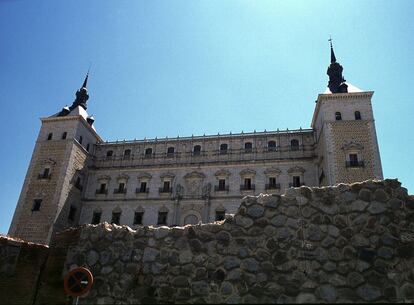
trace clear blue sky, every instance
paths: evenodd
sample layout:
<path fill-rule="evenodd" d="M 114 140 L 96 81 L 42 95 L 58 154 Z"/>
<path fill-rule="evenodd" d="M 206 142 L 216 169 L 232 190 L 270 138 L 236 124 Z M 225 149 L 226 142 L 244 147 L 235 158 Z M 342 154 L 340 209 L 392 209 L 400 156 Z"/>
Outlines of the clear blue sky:
<path fill-rule="evenodd" d="M 0 154 L 2 178 L 0 184 L 0 232 L 7 232 L 24 179 L 40 126 L 39 118 L 50 115 L 73 102 L 75 92 L 80 86 L 91 61 L 92 65 L 90 77 L 88 111 L 95 116 L 98 133 L 106 140 L 210 134 L 246 131 L 309 127 L 317 95 L 325 90 L 327 83 L 326 69 L 329 62 L 328 37 L 332 35 L 337 59 L 343 66 L 346 80 L 364 90 L 374 90 L 373 105 L 384 175 L 391 178 L 398 177 L 411 194 L 414 190 L 412 154 L 414 150 L 413 120 L 414 22 L 414 1 L 228 1 L 222 0 L 178 1 L 72 1 L 0 0 L 0 89 L 2 144 Z"/>

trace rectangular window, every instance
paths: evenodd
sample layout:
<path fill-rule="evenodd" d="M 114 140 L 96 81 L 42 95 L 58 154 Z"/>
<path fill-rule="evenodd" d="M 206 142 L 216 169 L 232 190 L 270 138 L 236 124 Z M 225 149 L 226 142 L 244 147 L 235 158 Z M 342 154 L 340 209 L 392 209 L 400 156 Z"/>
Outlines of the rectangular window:
<path fill-rule="evenodd" d="M 88 143 L 86 147 L 86 149 L 89 153 L 90 144 Z"/>
<path fill-rule="evenodd" d="M 293 176 L 293 187 L 299 187 L 301 184 L 300 180 L 300 176 Z"/>
<path fill-rule="evenodd" d="M 119 225 L 120 223 L 121 212 L 113 212 L 112 215 L 111 223 Z"/>
<path fill-rule="evenodd" d="M 225 190 L 226 186 L 225 179 L 219 179 L 219 189 L 220 191 Z"/>
<path fill-rule="evenodd" d="M 75 187 L 80 190 L 82 190 L 81 179 L 80 177 L 77 177 L 75 184 Z"/>
<path fill-rule="evenodd" d="M 49 133 L 47 139 L 48 140 L 52 140 L 53 134 L 54 133 Z"/>
<path fill-rule="evenodd" d="M 218 210 L 220 211 L 216 211 L 215 220 L 217 221 L 221 221 L 225 219 L 225 211 L 223 210 Z"/>
<path fill-rule="evenodd" d="M 77 209 L 75 208 L 77 207 L 71 206 L 69 212 L 68 216 L 68 220 L 72 222 L 75 220 L 76 212 Z"/>
<path fill-rule="evenodd" d="M 269 177 L 269 187 L 271 188 L 275 188 L 276 186 L 276 178 L 274 177 Z"/>
<path fill-rule="evenodd" d="M 49 168 L 45 168 L 43 173 L 42 178 L 45 179 L 49 178 L 50 169 Z"/>
<path fill-rule="evenodd" d="M 165 225 L 167 224 L 167 220 L 168 212 L 159 212 L 158 215 L 158 219 L 157 224 L 160 225 Z"/>
<path fill-rule="evenodd" d="M 143 217 L 143 212 L 135 212 L 134 217 L 134 223 L 132 224 L 137 225 L 142 225 Z"/>
<path fill-rule="evenodd" d="M 250 190 L 252 185 L 251 184 L 251 179 L 249 178 L 245 178 L 244 181 L 244 189 L 249 190 Z"/>
<path fill-rule="evenodd" d="M 147 188 L 147 183 L 145 182 L 141 182 L 140 187 L 140 193 L 145 193 Z"/>
<path fill-rule="evenodd" d="M 62 139 L 66 139 L 67 136 L 67 132 L 63 132 L 62 137 Z"/>
<path fill-rule="evenodd" d="M 358 166 L 359 162 L 358 164 L 358 155 L 356 154 L 349 154 L 350 166 Z"/>
<path fill-rule="evenodd" d="M 165 192 L 169 192 L 170 190 L 170 181 L 164 181 L 163 186 L 163 191 Z"/>
<path fill-rule="evenodd" d="M 100 212 L 94 212 L 93 215 L 92 220 L 92 224 L 99 224 L 100 222 L 102 213 Z"/>
<path fill-rule="evenodd" d="M 32 211 L 39 211 L 42 203 L 42 199 L 35 199 L 33 204 Z"/>
<path fill-rule="evenodd" d="M 99 193 L 102 194 L 106 193 L 106 183 L 101 183 L 100 186 Z"/>
<path fill-rule="evenodd" d="M 118 193 L 119 192 L 120 193 L 124 192 L 125 188 L 125 184 L 123 183 L 119 183 Z"/>
<path fill-rule="evenodd" d="M 79 138 L 79 142 L 81 145 L 83 141 L 83 137 L 81 135 Z"/>

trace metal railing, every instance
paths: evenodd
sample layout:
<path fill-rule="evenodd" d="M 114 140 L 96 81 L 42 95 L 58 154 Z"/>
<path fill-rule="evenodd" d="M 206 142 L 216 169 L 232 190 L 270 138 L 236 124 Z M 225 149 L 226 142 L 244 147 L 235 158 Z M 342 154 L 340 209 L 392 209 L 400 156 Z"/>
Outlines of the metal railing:
<path fill-rule="evenodd" d="M 240 185 L 240 190 L 243 191 L 251 190 L 255 190 L 255 184 L 251 184 L 250 186 L 248 185 Z"/>
<path fill-rule="evenodd" d="M 140 188 L 136 188 L 136 191 L 134 192 L 139 193 L 149 193 L 149 188 L 142 189 Z"/>
<path fill-rule="evenodd" d="M 103 194 L 107 195 L 108 194 L 108 190 L 106 188 L 105 190 L 97 189 L 95 192 L 95 194 Z"/>
<path fill-rule="evenodd" d="M 43 174 L 39 174 L 38 177 L 38 179 L 51 179 L 51 174 L 45 174 L 47 175 Z"/>
<path fill-rule="evenodd" d="M 346 161 L 345 164 L 346 167 L 364 167 L 364 161 Z"/>
<path fill-rule="evenodd" d="M 228 185 L 223 187 L 221 187 L 217 185 L 214 186 L 214 191 L 229 191 L 229 187 Z"/>
<path fill-rule="evenodd" d="M 266 190 L 276 189 L 280 189 L 280 183 L 275 183 L 277 184 L 266 184 L 265 187 Z"/>
<path fill-rule="evenodd" d="M 160 187 L 159 189 L 159 193 L 172 193 L 172 188 L 170 187 L 171 188 Z"/>
<path fill-rule="evenodd" d="M 127 190 L 126 188 L 124 189 L 114 189 L 114 192 L 112 193 L 117 194 L 126 194 Z"/>
<path fill-rule="evenodd" d="M 289 183 L 289 187 L 298 187 L 303 186 L 306 184 L 302 182 L 298 185 L 299 184 Z"/>

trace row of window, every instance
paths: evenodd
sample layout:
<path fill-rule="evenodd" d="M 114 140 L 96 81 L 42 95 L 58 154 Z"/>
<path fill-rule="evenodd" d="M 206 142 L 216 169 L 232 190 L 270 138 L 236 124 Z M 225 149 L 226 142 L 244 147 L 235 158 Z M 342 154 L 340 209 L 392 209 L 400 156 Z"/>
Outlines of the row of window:
<path fill-rule="evenodd" d="M 359 111 L 355 111 L 354 114 L 355 120 L 359 120 L 363 119 L 361 117 L 361 113 Z M 342 120 L 342 116 L 341 112 L 335 112 L 335 120 L 340 121 L 338 120 Z"/>
<path fill-rule="evenodd" d="M 168 216 L 168 212 L 163 211 L 159 211 L 158 214 L 157 221 L 157 225 L 167 225 Z M 144 216 L 144 212 L 138 211 L 133 214 L 135 215 L 134 216 L 133 225 L 141 225 L 143 224 Z M 122 212 L 118 211 L 113 211 L 112 214 L 111 219 L 111 223 L 119 225 L 122 223 L 120 221 L 121 219 Z M 102 212 L 95 211 L 93 214 L 91 222 L 93 224 L 99 224 L 101 221 L 102 216 Z M 225 219 L 225 211 L 223 210 L 217 210 L 215 213 L 215 220 L 217 221 L 221 221 Z"/>
<path fill-rule="evenodd" d="M 34 212 L 40 211 L 42 204 L 43 200 L 41 199 L 34 199 L 31 211 Z M 75 221 L 76 211 L 77 213 L 77 208 L 74 206 L 70 206 L 69 212 L 68 215 L 68 221 L 71 222 Z"/>
<path fill-rule="evenodd" d="M 49 133 L 47 137 L 47 139 L 48 141 L 53 139 L 53 133 Z M 67 138 L 67 132 L 63 132 L 61 138 L 63 140 Z M 83 140 L 83 138 L 81 135 L 78 140 L 79 144 L 82 144 Z M 88 143 L 85 148 L 89 153 L 90 145 L 89 143 Z"/>
<path fill-rule="evenodd" d="M 299 150 L 300 147 L 298 139 L 292 139 L 290 142 L 290 150 L 295 151 Z M 228 150 L 228 143 L 224 143 L 219 145 L 219 154 L 227 154 Z M 253 152 L 253 142 L 245 142 L 244 149 L 245 153 L 249 153 Z M 276 151 L 277 149 L 276 141 L 268 141 L 267 146 L 268 151 Z M 192 153 L 196 156 L 201 154 L 201 145 L 194 145 Z M 153 148 L 146 148 L 144 152 L 144 157 L 151 157 L 153 153 Z M 166 151 L 167 156 L 174 156 L 175 151 L 175 147 L 172 146 L 167 148 L 167 153 Z M 125 149 L 123 155 L 125 159 L 131 156 L 131 149 Z M 112 157 L 114 154 L 113 150 L 108 150 L 106 154 L 108 158 Z"/>
<path fill-rule="evenodd" d="M 252 182 L 252 178 L 244 178 L 243 182 L 240 186 L 240 190 L 255 190 L 255 186 Z M 226 179 L 218 179 L 218 185 L 214 186 L 214 191 L 229 191 L 229 185 L 227 185 Z M 265 190 L 274 189 L 280 189 L 280 183 L 277 184 L 276 177 L 269 177 L 268 182 L 265 186 Z M 164 181 L 162 186 L 159 190 L 159 193 L 172 193 L 171 181 Z M 114 194 L 126 194 L 127 190 L 125 182 L 121 182 L 118 184 L 118 188 L 114 189 Z M 146 181 L 142 181 L 139 188 L 136 188 L 136 193 L 149 193 L 148 185 Z M 302 185 L 301 178 L 300 176 L 292 176 L 292 182 L 288 184 L 291 187 L 298 187 Z M 101 183 L 99 189 L 96 190 L 96 194 L 108 194 L 108 188 L 107 183 Z"/>

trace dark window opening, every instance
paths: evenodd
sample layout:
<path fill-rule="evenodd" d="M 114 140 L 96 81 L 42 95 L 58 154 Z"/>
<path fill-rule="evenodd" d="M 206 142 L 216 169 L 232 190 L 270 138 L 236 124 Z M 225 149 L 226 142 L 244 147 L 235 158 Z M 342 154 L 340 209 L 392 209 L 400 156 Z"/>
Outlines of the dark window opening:
<path fill-rule="evenodd" d="M 146 158 L 150 158 L 152 155 L 152 148 L 148 148 L 146 149 L 145 150 L 145 156 Z"/>
<path fill-rule="evenodd" d="M 89 142 L 86 147 L 86 149 L 89 153 L 90 146 Z"/>
<path fill-rule="evenodd" d="M 276 186 L 276 178 L 274 177 L 269 177 L 269 187 L 271 188 L 275 188 Z"/>
<path fill-rule="evenodd" d="M 244 147 L 245 151 L 245 153 L 251 153 L 252 151 L 252 143 L 250 142 L 246 142 Z"/>
<path fill-rule="evenodd" d="M 50 177 L 50 170 L 49 168 L 45 168 L 42 174 L 39 174 L 39 177 L 37 178 L 42 179 L 49 179 Z"/>
<path fill-rule="evenodd" d="M 292 139 L 291 142 L 291 149 L 292 151 L 296 151 L 299 150 L 299 141 L 296 139 Z"/>
<path fill-rule="evenodd" d="M 100 212 L 94 212 L 93 215 L 92 220 L 92 224 L 99 224 L 100 222 L 102 213 Z"/>
<path fill-rule="evenodd" d="M 349 154 L 349 164 L 351 167 L 355 167 L 359 166 L 359 164 L 358 155 L 356 154 Z"/>
<path fill-rule="evenodd" d="M 276 151 L 276 142 L 274 141 L 269 141 L 268 144 L 268 151 Z"/>
<path fill-rule="evenodd" d="M 113 152 L 114 151 L 111 150 L 107 151 L 106 156 L 108 157 L 112 157 L 113 156 Z"/>
<path fill-rule="evenodd" d="M 355 120 L 361 120 L 361 113 L 359 111 L 355 111 Z"/>
<path fill-rule="evenodd" d="M 52 140 L 53 134 L 54 133 L 49 133 L 47 139 L 48 140 Z"/>
<path fill-rule="evenodd" d="M 249 178 L 245 178 L 244 181 L 244 187 L 247 191 L 248 190 L 252 189 L 251 179 Z"/>
<path fill-rule="evenodd" d="M 217 221 L 221 221 L 225 219 L 225 211 L 223 210 L 219 210 L 215 212 L 215 220 Z"/>
<path fill-rule="evenodd" d="M 121 193 L 125 191 L 125 183 L 119 183 L 118 191 Z"/>
<path fill-rule="evenodd" d="M 226 186 L 226 180 L 224 179 L 219 179 L 219 190 L 225 190 Z"/>
<path fill-rule="evenodd" d="M 101 183 L 100 186 L 99 193 L 102 194 L 106 194 L 107 192 L 106 183 Z"/>
<path fill-rule="evenodd" d="M 81 145 L 83 141 L 83 137 L 81 135 L 79 138 L 79 142 Z"/>
<path fill-rule="evenodd" d="M 174 147 L 168 147 L 167 152 L 167 156 L 169 157 L 173 157 L 174 155 L 174 149 L 175 151 Z"/>
<path fill-rule="evenodd" d="M 163 191 L 166 192 L 170 191 L 170 181 L 164 181 L 163 184 Z"/>
<path fill-rule="evenodd" d="M 201 151 L 201 146 L 199 145 L 195 145 L 193 149 L 193 155 L 200 155 Z"/>
<path fill-rule="evenodd" d="M 141 182 L 140 187 L 140 191 L 141 193 L 145 193 L 147 190 L 147 182 Z"/>
<path fill-rule="evenodd" d="M 135 212 L 134 216 L 134 220 L 133 224 L 136 225 L 142 225 L 143 221 L 143 212 Z"/>
<path fill-rule="evenodd" d="M 62 139 L 66 139 L 67 137 L 67 132 L 63 132 L 62 137 Z"/>
<path fill-rule="evenodd" d="M 225 144 L 221 144 L 220 147 L 220 154 L 227 154 L 228 146 L 228 145 L 224 143 Z"/>
<path fill-rule="evenodd" d="M 293 176 L 293 187 L 300 187 L 301 185 L 300 176 Z"/>
<path fill-rule="evenodd" d="M 73 206 L 71 206 L 69 211 L 68 218 L 69 221 L 73 222 L 75 219 L 77 208 Z"/>
<path fill-rule="evenodd" d="M 341 112 L 335 112 L 335 120 L 339 121 L 342 120 Z"/>
<path fill-rule="evenodd" d="M 157 224 L 160 225 L 165 225 L 167 224 L 167 220 L 168 212 L 160 212 L 158 213 L 158 217 Z"/>
<path fill-rule="evenodd" d="M 39 211 L 42 203 L 42 199 L 35 199 L 32 207 L 32 211 Z"/>
<path fill-rule="evenodd" d="M 124 158 L 129 158 L 131 154 L 131 149 L 126 149 L 124 152 Z"/>
<path fill-rule="evenodd" d="M 113 212 L 112 215 L 111 223 L 119 225 L 120 223 L 121 212 Z"/>

